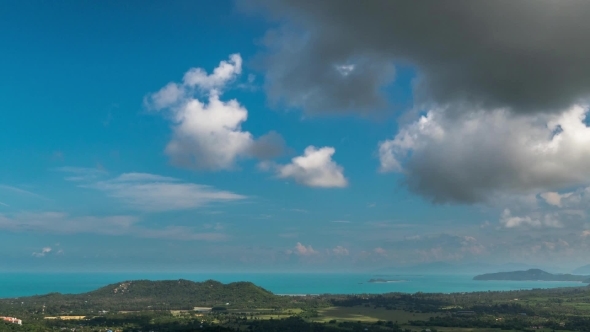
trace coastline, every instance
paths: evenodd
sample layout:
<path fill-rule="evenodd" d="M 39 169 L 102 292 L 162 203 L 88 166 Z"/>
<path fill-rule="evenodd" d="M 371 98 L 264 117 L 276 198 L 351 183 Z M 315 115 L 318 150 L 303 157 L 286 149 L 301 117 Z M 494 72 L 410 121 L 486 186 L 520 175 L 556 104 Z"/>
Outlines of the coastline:
<path fill-rule="evenodd" d="M 527 281 L 492 281 L 472 280 L 473 275 L 423 275 L 419 277 L 403 276 L 403 282 L 381 282 L 371 283 L 367 282 L 375 274 L 326 274 L 252 273 L 233 274 L 221 273 L 104 273 L 100 274 L 88 273 L 64 273 L 60 274 L 28 273 L 0 273 L 0 298 L 12 298 L 52 293 L 73 294 L 88 292 L 110 284 L 130 280 L 146 279 L 151 280 L 173 280 L 184 279 L 194 281 L 216 280 L 225 283 L 240 281 L 249 281 L 273 293 L 288 296 L 317 296 L 321 294 L 379 294 L 396 292 L 411 294 L 419 292 L 426 293 L 455 293 L 522 290 L 542 288 L 578 287 L 585 285 L 579 282 Z"/>

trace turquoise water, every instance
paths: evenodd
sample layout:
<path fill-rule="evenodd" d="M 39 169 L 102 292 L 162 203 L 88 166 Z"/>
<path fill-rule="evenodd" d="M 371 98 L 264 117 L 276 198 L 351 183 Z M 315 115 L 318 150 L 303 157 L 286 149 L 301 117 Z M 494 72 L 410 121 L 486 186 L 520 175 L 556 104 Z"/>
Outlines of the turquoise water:
<path fill-rule="evenodd" d="M 175 279 L 186 279 L 196 281 L 203 281 L 209 279 L 217 280 L 225 283 L 237 281 L 250 281 L 276 294 L 348 294 L 402 292 L 412 293 L 417 292 L 446 292 L 500 291 L 539 288 L 547 288 L 581 286 L 586 285 L 578 282 L 513 281 L 472 281 L 472 275 L 398 275 L 378 276 L 381 278 L 403 280 L 399 282 L 389 283 L 367 283 L 369 279 L 377 277 L 372 274 L 266 274 L 259 273 L 245 274 L 213 273 L 209 274 L 167 273 L 81 273 L 47 274 L 21 273 L 5 273 L 0 275 L 0 298 L 26 296 L 53 292 L 68 293 L 80 293 L 90 291 L 109 284 L 127 280 L 144 279 L 156 280 Z"/>

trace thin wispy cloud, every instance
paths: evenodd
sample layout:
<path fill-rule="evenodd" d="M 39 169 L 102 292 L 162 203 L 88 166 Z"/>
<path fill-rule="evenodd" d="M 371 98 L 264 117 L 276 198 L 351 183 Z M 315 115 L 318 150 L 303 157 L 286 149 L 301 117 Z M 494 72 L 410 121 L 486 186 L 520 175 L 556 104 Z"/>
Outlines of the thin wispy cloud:
<path fill-rule="evenodd" d="M 125 173 L 113 179 L 97 182 L 92 184 L 84 185 L 84 187 L 100 190 L 109 196 L 117 199 L 129 206 L 138 210 L 155 212 L 160 211 L 181 210 L 198 208 L 209 204 L 227 202 L 246 199 L 248 197 L 228 191 L 219 190 L 209 186 L 183 182 L 178 179 L 145 173 Z"/>
<path fill-rule="evenodd" d="M 12 186 L 0 184 L 0 191 L 2 190 L 14 193 L 20 195 L 28 196 L 37 198 L 45 200 L 49 200 L 49 199 L 43 196 L 36 193 Z"/>
<path fill-rule="evenodd" d="M 57 171 L 62 172 L 68 174 L 65 178 L 65 180 L 70 181 L 76 182 L 91 181 L 106 175 L 109 173 L 103 169 L 99 168 L 91 168 L 79 167 L 65 166 L 54 169 Z"/>
<path fill-rule="evenodd" d="M 42 250 L 38 252 L 34 252 L 33 251 L 32 256 L 37 257 L 44 257 L 48 254 L 52 252 L 52 248 L 50 247 L 45 247 L 41 249 Z"/>
<path fill-rule="evenodd" d="M 205 232 L 200 232 L 190 227 L 170 225 L 157 228 L 149 228 L 141 225 L 139 217 L 128 215 L 120 215 L 100 217 L 96 216 L 74 216 L 61 212 L 46 212 L 38 213 L 26 212 L 10 215 L 0 215 L 0 229 L 13 232 L 29 232 L 71 235 L 78 234 L 90 234 L 108 236 L 127 236 L 145 238 L 190 241 L 200 240 L 207 241 L 220 241 L 228 239 L 228 235 L 217 230 Z M 49 252 L 41 252 L 37 254 L 43 256 Z"/>

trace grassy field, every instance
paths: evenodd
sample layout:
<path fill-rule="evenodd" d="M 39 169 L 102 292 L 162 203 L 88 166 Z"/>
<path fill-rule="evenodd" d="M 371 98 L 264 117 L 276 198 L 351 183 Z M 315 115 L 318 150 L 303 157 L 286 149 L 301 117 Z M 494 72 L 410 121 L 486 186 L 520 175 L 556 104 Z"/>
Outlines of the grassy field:
<path fill-rule="evenodd" d="M 410 320 L 427 320 L 431 317 L 435 316 L 435 314 L 423 313 L 415 313 L 399 310 L 387 310 L 384 308 L 376 308 L 360 306 L 353 307 L 332 307 L 318 310 L 319 317 L 310 319 L 311 321 L 320 322 L 327 322 L 332 320 L 343 321 L 350 321 L 355 322 L 359 321 L 363 322 L 390 321 L 397 322 L 400 324 L 405 324 Z"/>
<path fill-rule="evenodd" d="M 252 315 L 257 319 L 261 320 L 270 319 L 282 319 L 286 318 L 300 314 L 303 310 L 299 308 L 292 309 L 279 310 L 271 309 L 233 309 L 227 310 L 232 313 L 237 313 L 246 314 L 246 316 Z"/>

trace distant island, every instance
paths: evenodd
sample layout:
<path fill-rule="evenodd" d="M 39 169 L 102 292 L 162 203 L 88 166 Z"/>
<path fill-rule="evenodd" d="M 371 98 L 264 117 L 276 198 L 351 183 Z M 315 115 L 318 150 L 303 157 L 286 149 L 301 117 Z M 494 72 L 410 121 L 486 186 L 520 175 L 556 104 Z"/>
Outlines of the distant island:
<path fill-rule="evenodd" d="M 367 281 L 370 283 L 388 283 L 403 282 L 407 280 L 393 279 L 392 279 L 374 278 Z"/>
<path fill-rule="evenodd" d="M 538 269 L 530 269 L 525 271 L 500 272 L 496 273 L 489 273 L 475 276 L 472 280 L 498 280 L 521 281 L 575 281 L 587 283 L 590 283 L 590 276 L 566 274 L 554 274 Z"/>

